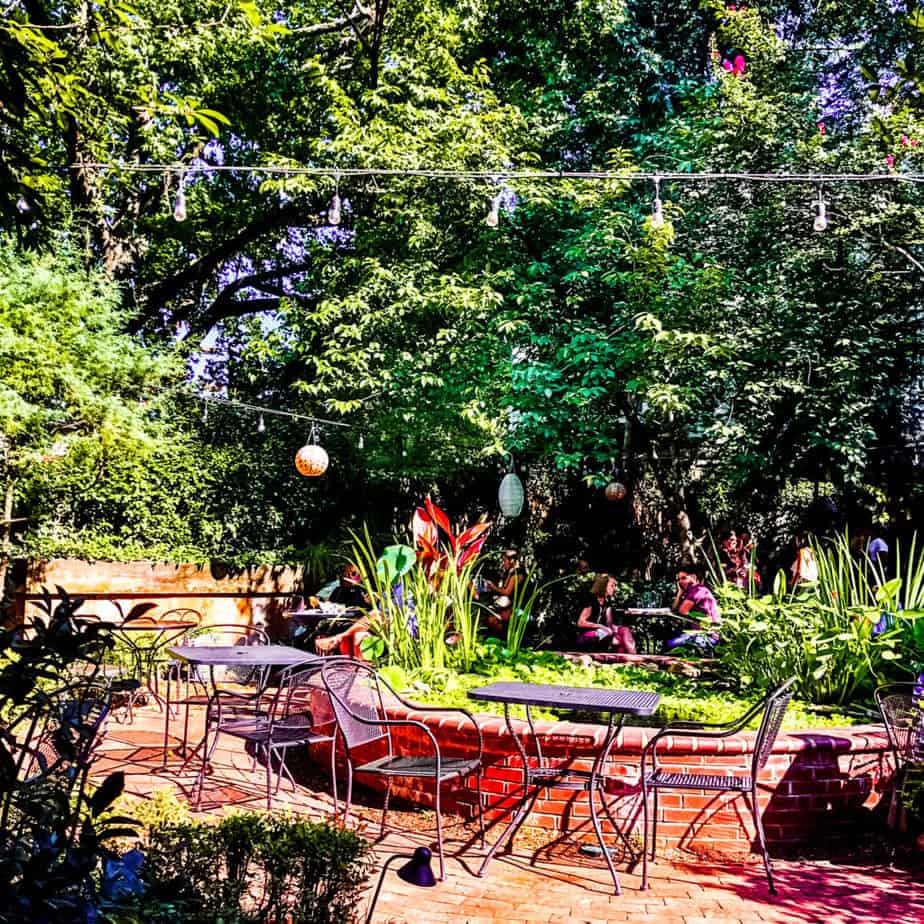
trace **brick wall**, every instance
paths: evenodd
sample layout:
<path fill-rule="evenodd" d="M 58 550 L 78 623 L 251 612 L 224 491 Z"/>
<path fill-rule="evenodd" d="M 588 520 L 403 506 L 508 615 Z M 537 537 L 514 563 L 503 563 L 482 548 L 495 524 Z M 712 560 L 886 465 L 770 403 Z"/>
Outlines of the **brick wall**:
<path fill-rule="evenodd" d="M 759 778 L 759 806 L 770 844 L 797 846 L 850 833 L 862 808 L 873 807 L 890 781 L 891 763 L 885 734 L 873 726 L 847 729 L 781 733 L 768 763 Z M 690 791 L 662 791 L 659 798 L 658 848 L 681 847 L 721 854 L 737 854 L 749 850 L 755 834 L 749 809 L 742 795 Z M 522 763 L 502 718 L 477 716 L 484 743 L 486 818 L 503 825 L 523 792 Z M 641 831 L 641 805 L 638 772 L 641 750 L 654 730 L 631 727 L 620 732 L 607 769 L 607 790 L 615 817 L 624 831 Z M 746 733 L 719 741 L 676 737 L 663 752 L 662 763 L 690 773 L 749 772 L 755 733 Z M 588 770 L 604 739 L 605 728 L 584 724 L 538 721 L 536 727 L 544 754 L 552 765 Z M 541 792 L 528 823 L 589 839 L 594 838 L 586 793 L 551 786 Z M 470 726 L 458 720 L 412 712 L 404 717 L 424 722 L 451 753 L 470 753 L 477 748 L 477 738 Z M 443 809 L 472 817 L 477 802 L 473 780 L 464 788 L 443 787 Z M 416 803 L 432 806 L 432 786 L 395 780 L 392 793 Z M 424 750 L 426 739 L 418 729 L 401 729 L 398 742 Z M 525 747 L 529 743 L 527 723 L 514 719 L 513 726 Z M 323 766 L 329 766 L 329 751 L 315 754 Z"/>

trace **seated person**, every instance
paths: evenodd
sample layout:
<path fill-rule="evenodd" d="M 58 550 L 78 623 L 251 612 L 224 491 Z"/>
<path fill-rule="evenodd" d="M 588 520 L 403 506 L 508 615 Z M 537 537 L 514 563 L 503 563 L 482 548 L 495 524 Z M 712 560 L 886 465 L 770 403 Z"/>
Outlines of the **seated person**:
<path fill-rule="evenodd" d="M 348 563 L 342 570 L 339 584 L 328 598 L 330 602 L 342 605 L 346 608 L 359 609 L 367 609 L 369 605 L 369 600 L 362 587 L 360 571 L 354 563 Z"/>
<path fill-rule="evenodd" d="M 616 625 L 611 600 L 616 591 L 617 583 L 615 578 L 608 574 L 598 574 L 578 618 L 577 625 L 577 641 L 582 647 L 595 646 L 622 653 L 635 654 L 637 650 L 631 631 L 626 626 Z"/>
<path fill-rule="evenodd" d="M 669 640 L 666 645 L 666 651 L 685 645 L 693 645 L 708 652 L 712 651 L 719 640 L 718 626 L 721 622 L 720 612 L 716 601 L 710 590 L 701 582 L 695 565 L 686 565 L 679 570 L 676 577 L 678 589 L 671 607 L 675 612 L 684 617 L 695 616 L 697 623 L 692 628 Z"/>
<path fill-rule="evenodd" d="M 490 632 L 498 636 L 505 634 L 507 625 L 512 611 L 512 599 L 515 592 L 525 579 L 525 574 L 519 562 L 518 552 L 514 549 L 506 549 L 503 554 L 501 566 L 503 571 L 499 583 L 487 582 L 487 590 L 494 594 L 491 606 L 493 611 L 487 617 L 486 624 Z"/>
<path fill-rule="evenodd" d="M 362 640 L 369 635 L 369 616 L 363 615 L 344 626 L 344 617 L 338 617 L 322 620 L 313 638 L 315 651 L 320 654 L 341 654 L 352 657 L 360 657 L 359 651 Z M 367 611 L 370 606 L 370 601 L 362 587 L 360 571 L 354 563 L 348 563 L 342 570 L 339 584 L 330 596 L 330 602 L 343 606 L 349 610 Z M 335 633 L 322 637 L 316 637 L 328 631 Z"/>

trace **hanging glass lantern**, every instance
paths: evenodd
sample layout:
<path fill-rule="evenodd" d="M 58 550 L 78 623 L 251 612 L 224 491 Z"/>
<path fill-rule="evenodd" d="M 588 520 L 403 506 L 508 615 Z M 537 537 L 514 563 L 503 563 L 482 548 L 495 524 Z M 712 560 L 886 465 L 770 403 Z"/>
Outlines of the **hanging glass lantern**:
<path fill-rule="evenodd" d="M 608 484 L 605 489 L 605 496 L 607 500 L 615 502 L 623 500 L 627 494 L 627 489 L 625 485 L 618 481 L 613 481 Z"/>
<path fill-rule="evenodd" d="M 317 430 L 313 425 L 308 444 L 299 449 L 295 457 L 295 466 L 299 473 L 307 477 L 318 477 L 325 473 L 329 465 L 329 457 L 327 453 L 317 442 Z"/>
<path fill-rule="evenodd" d="M 525 494 L 522 482 L 513 469 L 513 463 L 511 459 L 511 470 L 505 475 L 500 484 L 498 494 L 499 505 L 502 514 L 508 517 L 515 517 L 520 514 L 524 503 Z"/>

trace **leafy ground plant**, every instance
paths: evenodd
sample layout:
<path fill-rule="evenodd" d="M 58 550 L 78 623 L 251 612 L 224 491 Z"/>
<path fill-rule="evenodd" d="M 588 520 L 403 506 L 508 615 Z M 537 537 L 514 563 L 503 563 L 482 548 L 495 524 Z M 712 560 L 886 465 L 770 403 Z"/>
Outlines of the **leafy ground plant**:
<path fill-rule="evenodd" d="M 200 823 L 167 824 L 151 828 L 140 875 L 147 887 L 134 912 L 146 922 L 201 924 L 223 921 L 241 924 L 281 924 L 289 920 L 301 924 L 348 924 L 355 920 L 355 910 L 370 870 L 368 843 L 350 830 L 298 819 L 248 813 L 227 816 L 216 824 Z"/>

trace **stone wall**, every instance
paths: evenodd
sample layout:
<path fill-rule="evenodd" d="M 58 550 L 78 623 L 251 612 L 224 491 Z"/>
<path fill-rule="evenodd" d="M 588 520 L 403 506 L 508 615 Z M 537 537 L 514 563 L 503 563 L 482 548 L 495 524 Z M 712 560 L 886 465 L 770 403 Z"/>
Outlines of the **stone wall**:
<path fill-rule="evenodd" d="M 90 562 L 68 559 L 22 562 L 17 572 L 21 576 L 17 590 L 18 615 L 20 619 L 32 608 L 28 596 L 41 593 L 43 586 L 53 593 L 58 585 L 72 595 L 87 598 L 82 611 L 110 619 L 116 614 L 116 604 L 126 612 L 136 603 L 149 601 L 156 604 L 153 616 L 178 608 L 192 608 L 201 613 L 203 624 L 239 623 L 268 625 L 272 634 L 286 635 L 281 616 L 290 608 L 292 594 L 302 592 L 302 569 L 279 566 L 258 566 L 232 571 L 216 566 L 143 562 Z"/>

